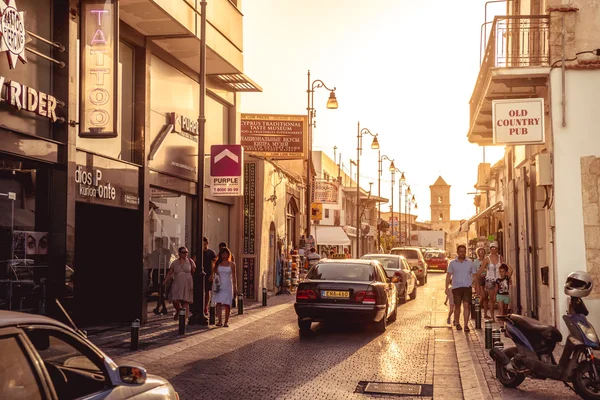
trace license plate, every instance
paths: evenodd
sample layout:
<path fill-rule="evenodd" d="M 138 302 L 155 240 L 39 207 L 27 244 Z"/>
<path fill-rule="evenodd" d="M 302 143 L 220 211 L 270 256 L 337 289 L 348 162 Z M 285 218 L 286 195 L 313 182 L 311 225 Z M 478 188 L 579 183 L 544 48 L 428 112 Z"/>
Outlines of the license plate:
<path fill-rule="evenodd" d="M 351 294 L 347 291 L 322 291 L 322 297 L 333 298 L 349 298 Z"/>

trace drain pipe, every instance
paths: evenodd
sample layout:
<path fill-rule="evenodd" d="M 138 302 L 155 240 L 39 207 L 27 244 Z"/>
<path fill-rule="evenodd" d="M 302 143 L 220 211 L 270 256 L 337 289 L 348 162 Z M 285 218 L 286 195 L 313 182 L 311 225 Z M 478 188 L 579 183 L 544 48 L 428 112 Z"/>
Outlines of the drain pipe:
<path fill-rule="evenodd" d="M 562 44 L 562 59 L 561 57 L 562 64 L 561 68 L 562 80 L 562 105 L 561 103 L 562 109 L 562 127 L 566 127 L 566 96 L 565 92 L 566 86 L 566 75 L 565 56 L 566 58 L 565 51 L 565 38 L 566 34 L 565 23 L 565 17 L 563 14 L 562 19 L 562 28 L 561 32 L 562 40 L 561 38 Z"/>

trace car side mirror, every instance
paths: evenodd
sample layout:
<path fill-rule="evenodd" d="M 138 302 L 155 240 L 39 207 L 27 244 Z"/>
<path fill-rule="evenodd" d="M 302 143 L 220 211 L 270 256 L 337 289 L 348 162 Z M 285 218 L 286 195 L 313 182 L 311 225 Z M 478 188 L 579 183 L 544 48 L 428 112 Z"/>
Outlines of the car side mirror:
<path fill-rule="evenodd" d="M 140 385 L 145 383 L 147 379 L 147 373 L 145 369 L 141 367 L 127 366 L 120 366 L 118 369 L 120 378 L 123 383 L 130 384 Z"/>

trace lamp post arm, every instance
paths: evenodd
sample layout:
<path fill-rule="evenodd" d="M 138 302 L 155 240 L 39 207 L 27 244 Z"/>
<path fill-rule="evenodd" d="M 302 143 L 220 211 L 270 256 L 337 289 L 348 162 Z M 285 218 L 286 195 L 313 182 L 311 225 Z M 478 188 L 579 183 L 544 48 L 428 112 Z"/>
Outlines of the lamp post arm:
<path fill-rule="evenodd" d="M 322 80 L 318 79 L 312 82 L 311 89 L 313 91 L 318 88 L 320 88 L 322 87 L 330 91 L 335 91 L 337 87 L 333 87 L 333 89 L 329 88 Z"/>

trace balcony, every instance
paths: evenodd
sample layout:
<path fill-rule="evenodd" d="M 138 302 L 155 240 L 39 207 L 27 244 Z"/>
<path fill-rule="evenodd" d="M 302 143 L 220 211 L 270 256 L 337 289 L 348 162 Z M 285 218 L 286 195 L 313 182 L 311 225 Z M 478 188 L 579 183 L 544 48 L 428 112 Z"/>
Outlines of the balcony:
<path fill-rule="evenodd" d="M 499 16 L 495 17 L 491 28 L 489 41 L 485 44 L 485 52 L 482 58 L 480 70 L 470 102 L 470 126 L 468 134 L 468 141 L 484 146 L 492 145 L 492 100 L 547 97 L 547 86 L 550 69 L 549 62 L 549 15 L 536 15 L 534 16 Z"/>

